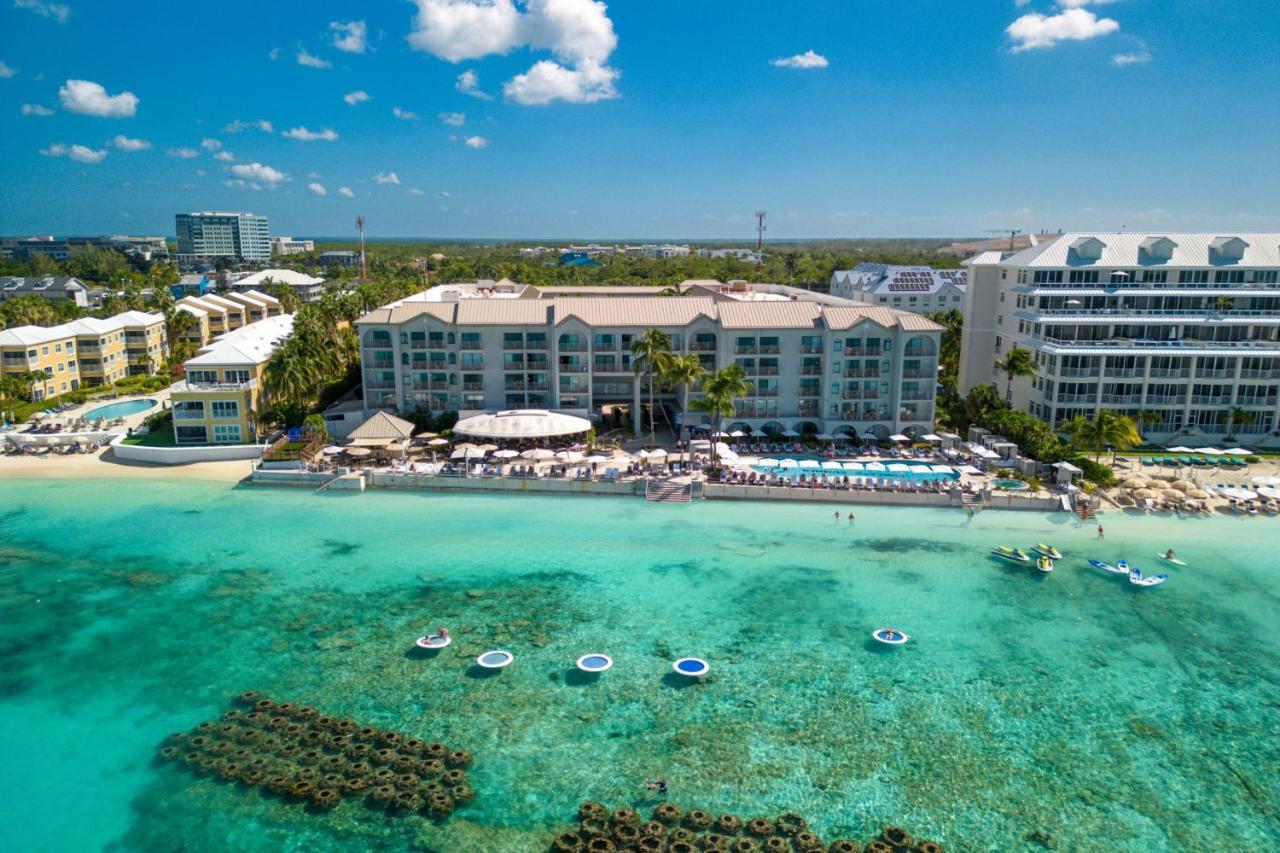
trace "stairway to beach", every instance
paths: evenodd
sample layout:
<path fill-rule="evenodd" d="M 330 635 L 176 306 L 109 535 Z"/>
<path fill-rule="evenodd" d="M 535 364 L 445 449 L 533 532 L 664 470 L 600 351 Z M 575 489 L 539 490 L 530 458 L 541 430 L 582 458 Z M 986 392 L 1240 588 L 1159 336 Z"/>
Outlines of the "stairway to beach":
<path fill-rule="evenodd" d="M 682 483 L 669 480 L 660 480 L 652 479 L 646 482 L 645 499 L 650 502 L 662 502 L 689 503 L 692 498 L 692 487 L 690 483 Z"/>

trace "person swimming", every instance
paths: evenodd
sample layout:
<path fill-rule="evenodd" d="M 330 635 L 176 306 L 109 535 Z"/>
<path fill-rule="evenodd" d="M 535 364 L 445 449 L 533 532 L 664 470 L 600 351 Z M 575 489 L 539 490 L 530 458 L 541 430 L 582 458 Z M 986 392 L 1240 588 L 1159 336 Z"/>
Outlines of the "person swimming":
<path fill-rule="evenodd" d="M 645 779 L 645 786 L 647 790 L 653 791 L 663 796 L 667 795 L 668 788 L 668 784 L 666 780 L 660 777 L 651 780 Z"/>

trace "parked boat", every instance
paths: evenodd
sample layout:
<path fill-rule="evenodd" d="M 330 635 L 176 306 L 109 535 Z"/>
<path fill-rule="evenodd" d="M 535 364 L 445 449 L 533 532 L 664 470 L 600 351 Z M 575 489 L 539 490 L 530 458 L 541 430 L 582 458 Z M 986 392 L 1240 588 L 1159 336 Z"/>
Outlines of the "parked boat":
<path fill-rule="evenodd" d="M 906 643 L 911 638 L 902 631 L 888 627 L 875 629 L 871 635 L 873 639 L 881 643 L 889 645 L 901 645 Z"/>
<path fill-rule="evenodd" d="M 1062 558 L 1061 552 L 1054 546 L 1042 543 L 1037 543 L 1032 550 L 1041 555 L 1055 561 Z"/>
<path fill-rule="evenodd" d="M 1016 562 L 1030 562 L 1030 558 L 1025 552 L 1020 549 L 999 546 L 991 550 L 992 554 L 1005 559 Z"/>
<path fill-rule="evenodd" d="M 1138 586 L 1147 587 L 1156 586 L 1165 582 L 1168 578 L 1167 574 L 1160 574 L 1152 576 L 1144 577 L 1141 570 L 1135 567 L 1129 572 L 1129 580 L 1131 584 Z"/>
<path fill-rule="evenodd" d="M 1093 566 L 1109 573 L 1125 575 L 1129 574 L 1127 567 L 1123 568 L 1094 559 L 1087 561 Z"/>

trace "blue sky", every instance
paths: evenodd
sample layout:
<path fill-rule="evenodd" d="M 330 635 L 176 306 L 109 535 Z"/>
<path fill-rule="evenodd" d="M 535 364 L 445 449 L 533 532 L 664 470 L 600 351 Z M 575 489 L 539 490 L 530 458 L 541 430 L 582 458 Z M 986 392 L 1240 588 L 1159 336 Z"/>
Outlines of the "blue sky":
<path fill-rule="evenodd" d="M 1200 0 L 850 0 L 846 2 L 674 0 L 413 0 L 191 3 L 0 0 L 0 234 L 133 232 L 172 234 L 175 211 L 237 208 L 268 214 L 274 234 L 349 234 L 355 214 L 367 216 L 370 236 L 550 238 L 667 237 L 750 239 L 754 209 L 769 211 L 769 238 L 967 235 L 998 228 L 1280 229 L 1280 65 L 1274 58 L 1280 20 L 1261 3 Z"/>

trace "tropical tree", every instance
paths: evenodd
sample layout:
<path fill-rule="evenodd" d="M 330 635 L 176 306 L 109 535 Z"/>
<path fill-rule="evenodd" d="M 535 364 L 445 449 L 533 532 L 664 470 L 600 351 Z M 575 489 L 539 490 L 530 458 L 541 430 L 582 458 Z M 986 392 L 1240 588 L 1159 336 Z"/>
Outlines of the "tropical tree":
<path fill-rule="evenodd" d="M 954 386 L 958 373 L 963 326 L 963 315 L 959 310 L 951 309 L 930 314 L 928 318 L 944 327 L 940 340 L 939 353 L 940 379 L 945 385 L 950 379 L 950 384 Z"/>
<path fill-rule="evenodd" d="M 1254 422 L 1255 418 L 1255 414 L 1243 408 L 1235 407 L 1230 410 L 1228 417 L 1226 436 L 1228 438 L 1235 438 L 1234 433 L 1234 428 L 1236 424 L 1248 425 Z"/>
<path fill-rule="evenodd" d="M 981 421 L 986 413 L 1004 405 L 994 384 L 982 384 L 974 387 L 964 399 L 964 412 L 970 423 Z"/>
<path fill-rule="evenodd" d="M 738 364 L 732 364 L 710 374 L 704 378 L 702 385 L 702 396 L 689 403 L 692 410 L 705 412 L 711 415 L 713 427 L 718 431 L 721 419 L 733 416 L 737 399 L 745 396 L 750 390 L 742 369 Z M 713 466 L 716 460 L 716 435 L 711 442 L 711 456 Z"/>
<path fill-rule="evenodd" d="M 680 389 L 682 397 L 681 434 L 688 420 L 690 390 L 707 372 L 696 353 L 682 356 L 673 356 L 668 359 L 662 375 L 664 387 L 671 390 Z"/>
<path fill-rule="evenodd" d="M 1140 443 L 1141 438 L 1134 420 L 1107 409 L 1102 409 L 1092 418 L 1082 415 L 1067 423 L 1064 428 L 1074 444 L 1083 450 L 1092 450 L 1095 454 L 1095 463 L 1099 459 L 1103 450 L 1108 447 L 1118 450 L 1126 450 Z"/>
<path fill-rule="evenodd" d="M 1031 351 L 1014 346 L 1006 355 L 1004 359 L 997 362 L 997 370 L 1004 373 L 1007 379 L 1007 384 L 1005 400 L 1006 405 L 1012 406 L 1012 385 L 1015 378 L 1029 378 L 1035 376 L 1035 364 Z"/>
<path fill-rule="evenodd" d="M 658 377 L 662 375 L 671 355 L 672 340 L 670 335 L 660 330 L 651 328 L 646 330 L 633 341 L 631 348 L 633 370 L 637 379 L 647 375 L 649 391 L 650 442 L 656 441 L 655 402 L 655 388 Z"/>
<path fill-rule="evenodd" d="M 296 312 L 299 306 L 300 302 L 296 291 L 286 283 L 274 283 L 268 292 L 280 302 L 283 312 L 292 314 Z M 266 281 L 270 282 L 270 278 Z"/>
<path fill-rule="evenodd" d="M 8 328 L 26 325 L 53 325 L 57 319 L 57 313 L 51 301 L 37 295 L 22 295 L 0 303 L 0 317 Z"/>
<path fill-rule="evenodd" d="M 1145 438 L 1146 429 L 1150 426 L 1155 426 L 1163 423 L 1165 416 L 1163 412 L 1158 410 L 1140 410 L 1136 416 L 1136 421 L 1138 425 L 1140 434 Z"/>

